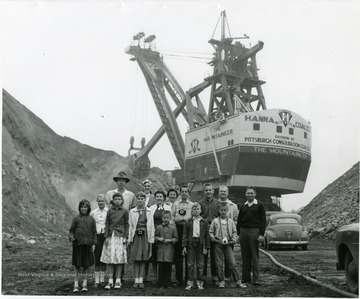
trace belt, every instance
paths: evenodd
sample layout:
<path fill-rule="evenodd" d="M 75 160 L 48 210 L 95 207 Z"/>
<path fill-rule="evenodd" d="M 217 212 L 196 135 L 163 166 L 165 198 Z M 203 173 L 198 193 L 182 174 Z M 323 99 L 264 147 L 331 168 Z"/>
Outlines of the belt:
<path fill-rule="evenodd" d="M 199 246 L 201 242 L 200 243 L 200 238 L 198 237 L 193 237 L 192 240 L 193 247 L 194 246 L 196 247 Z"/>

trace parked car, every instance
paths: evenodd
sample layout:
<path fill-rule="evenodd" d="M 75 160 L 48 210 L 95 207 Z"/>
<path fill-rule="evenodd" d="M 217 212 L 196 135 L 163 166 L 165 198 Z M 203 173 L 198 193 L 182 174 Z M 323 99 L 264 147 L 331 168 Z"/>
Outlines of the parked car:
<path fill-rule="evenodd" d="M 275 214 L 284 213 L 280 211 L 266 211 L 266 225 L 268 225 L 268 223 L 270 216 Z"/>
<path fill-rule="evenodd" d="M 264 239 L 266 249 L 272 249 L 273 247 L 292 246 L 296 249 L 301 246 L 302 250 L 306 250 L 309 242 L 309 238 L 308 233 L 304 226 L 302 225 L 301 216 L 297 214 L 293 213 L 274 213 L 269 215 L 265 232 Z"/>
<path fill-rule="evenodd" d="M 278 214 L 283 212 L 279 211 L 266 211 L 266 226 L 268 225 L 270 216 L 274 214 Z M 265 247 L 265 241 L 264 241 L 259 244 L 263 247 Z"/>
<path fill-rule="evenodd" d="M 352 224 L 343 226 L 337 230 L 336 236 L 336 240 L 337 264 L 336 263 L 337 270 L 345 270 L 346 277 L 347 283 L 349 290 L 353 293 L 358 293 L 358 276 L 359 270 L 358 266 L 359 256 L 359 223 L 355 223 L 357 224 Z"/>

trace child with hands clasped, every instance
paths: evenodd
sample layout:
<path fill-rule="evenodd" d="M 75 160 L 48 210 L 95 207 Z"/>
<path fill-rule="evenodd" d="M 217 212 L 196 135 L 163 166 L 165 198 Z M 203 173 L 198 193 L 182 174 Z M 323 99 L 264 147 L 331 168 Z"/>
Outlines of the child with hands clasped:
<path fill-rule="evenodd" d="M 178 240 L 177 230 L 175 226 L 170 224 L 171 212 L 166 210 L 162 215 L 162 224 L 158 225 L 155 232 L 155 238 L 157 249 L 157 254 L 156 259 L 158 263 L 159 272 L 158 279 L 158 287 L 163 288 L 168 288 L 170 284 L 171 280 L 171 275 L 172 265 L 174 254 L 174 245 Z"/>
<path fill-rule="evenodd" d="M 195 281 L 197 285 L 198 289 L 203 290 L 204 283 L 202 279 L 202 274 L 204 266 L 204 256 L 210 248 L 209 228 L 208 221 L 200 216 L 201 210 L 201 206 L 199 203 L 195 203 L 192 207 L 192 218 L 187 221 L 184 226 L 183 237 L 182 239 L 183 255 L 187 255 L 188 269 L 189 273 L 188 274 L 189 278 L 185 290 L 190 290 L 194 287 Z"/>
<path fill-rule="evenodd" d="M 236 243 L 237 238 L 237 234 L 236 227 L 234 221 L 227 216 L 228 210 L 228 204 L 220 204 L 219 211 L 220 216 L 213 220 L 210 226 L 209 233 L 211 241 L 215 243 L 214 249 L 215 253 L 215 261 L 219 282 L 219 288 L 225 288 L 224 271 L 224 260 L 229 265 L 229 269 L 230 273 L 233 273 L 237 282 L 237 287 L 246 288 L 246 285 L 242 284 L 239 278 L 239 273 L 237 269 L 233 250 L 231 245 Z"/>
<path fill-rule="evenodd" d="M 97 240 L 97 236 L 96 225 L 94 218 L 89 215 L 91 210 L 90 202 L 84 199 L 80 201 L 78 208 L 80 214 L 74 218 L 71 225 L 69 232 L 69 239 L 73 245 L 72 260 L 72 264 L 74 267 L 75 276 L 74 277 L 74 286 L 73 293 L 79 292 L 79 286 L 78 279 L 80 268 L 83 268 L 84 278 L 81 292 L 88 292 L 87 283 L 87 278 L 89 271 L 89 267 L 94 264 L 94 256 L 93 254 Z"/>
<path fill-rule="evenodd" d="M 114 289 L 119 289 L 122 287 L 120 278 L 122 269 L 127 262 L 127 239 L 129 231 L 129 213 L 123 206 L 124 201 L 123 196 L 119 193 L 114 193 L 112 196 L 112 207 L 108 210 L 105 223 L 105 230 L 104 234 L 105 240 L 100 260 L 102 262 L 108 264 L 109 280 L 108 284 L 105 287 L 105 289 L 110 289 L 114 287 Z M 114 272 L 116 279 L 114 286 L 113 280 Z"/>
<path fill-rule="evenodd" d="M 148 261 L 152 254 L 152 245 L 154 242 L 154 237 L 155 231 L 154 224 L 154 220 L 151 214 L 151 210 L 145 206 L 146 195 L 143 191 L 139 191 L 136 196 L 137 201 L 137 206 L 129 211 L 129 242 L 131 245 L 131 258 L 134 262 L 134 270 L 135 282 L 133 286 L 135 288 L 144 288 L 143 278 L 145 273 L 145 265 L 146 261 Z"/>

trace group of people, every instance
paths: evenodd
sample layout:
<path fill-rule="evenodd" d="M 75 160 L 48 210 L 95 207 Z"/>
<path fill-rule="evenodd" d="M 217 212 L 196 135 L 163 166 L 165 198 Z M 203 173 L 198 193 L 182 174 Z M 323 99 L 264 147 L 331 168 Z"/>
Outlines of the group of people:
<path fill-rule="evenodd" d="M 171 189 L 166 193 L 161 190 L 151 193 L 152 184 L 150 180 L 143 181 L 143 190 L 135 195 L 124 187 L 131 179 L 122 171 L 114 178 L 118 188 L 97 196 L 98 208 L 92 211 L 89 200 L 81 200 L 78 207 L 79 215 L 74 218 L 69 233 L 69 238 L 73 245 L 72 262 L 75 271 L 73 292 L 79 292 L 79 272 L 82 267 L 84 275 L 81 292 L 88 291 L 87 280 L 89 273 L 89 267 L 95 264 L 95 287 L 103 286 L 107 289 L 121 289 L 124 278 L 124 266 L 131 260 L 134 266 L 134 288 L 143 288 L 149 272 L 150 264 L 152 265 L 155 281 L 159 288 L 168 288 L 170 284 L 177 285 L 186 284 L 185 290 L 190 290 L 194 288 L 203 289 L 207 278 L 207 267 L 209 255 L 212 284 L 225 289 L 225 282 L 233 278 L 238 288 L 246 288 L 249 282 L 259 286 L 259 255 L 258 244 L 263 241 L 266 218 L 264 205 L 255 198 L 256 192 L 255 187 L 247 187 L 245 194 L 247 201 L 239 207 L 228 198 L 229 188 L 224 185 L 219 187 L 219 199 L 214 198 L 214 189 L 211 183 L 204 184 L 204 198 L 196 203 L 191 201 L 188 186 L 181 186 L 179 190 Z M 242 271 L 241 280 L 234 256 L 234 243 L 240 242 L 242 261 Z M 175 280 L 171 281 L 173 264 L 175 268 Z M 108 282 L 105 283 L 106 271 L 108 275 Z M 251 268 L 253 274 L 251 279 Z"/>

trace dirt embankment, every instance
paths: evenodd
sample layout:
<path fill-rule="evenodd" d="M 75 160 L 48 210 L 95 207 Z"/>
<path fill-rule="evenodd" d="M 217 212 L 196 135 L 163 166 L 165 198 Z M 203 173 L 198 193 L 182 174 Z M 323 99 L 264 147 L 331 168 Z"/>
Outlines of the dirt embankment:
<path fill-rule="evenodd" d="M 336 229 L 344 225 L 359 222 L 359 161 L 349 170 L 329 185 L 323 190 L 304 208 L 300 212 L 304 222 L 309 229 L 312 238 L 320 238 L 332 240 L 335 238 Z"/>
<path fill-rule="evenodd" d="M 51 237 L 57 237 L 67 235 L 69 223 L 76 212 L 78 203 L 83 198 L 89 199 L 93 207 L 96 207 L 95 199 L 98 194 L 117 187 L 111 178 L 121 170 L 127 170 L 127 159 L 112 151 L 107 151 L 94 148 L 67 137 L 59 136 L 39 118 L 3 89 L 2 155 L 3 239 L 19 238 L 24 240 Z M 148 177 L 154 182 L 154 188 L 168 189 L 170 183 L 166 173 L 154 167 Z M 140 191 L 140 180 L 131 177 L 131 181 L 126 188 L 135 192 Z"/>

